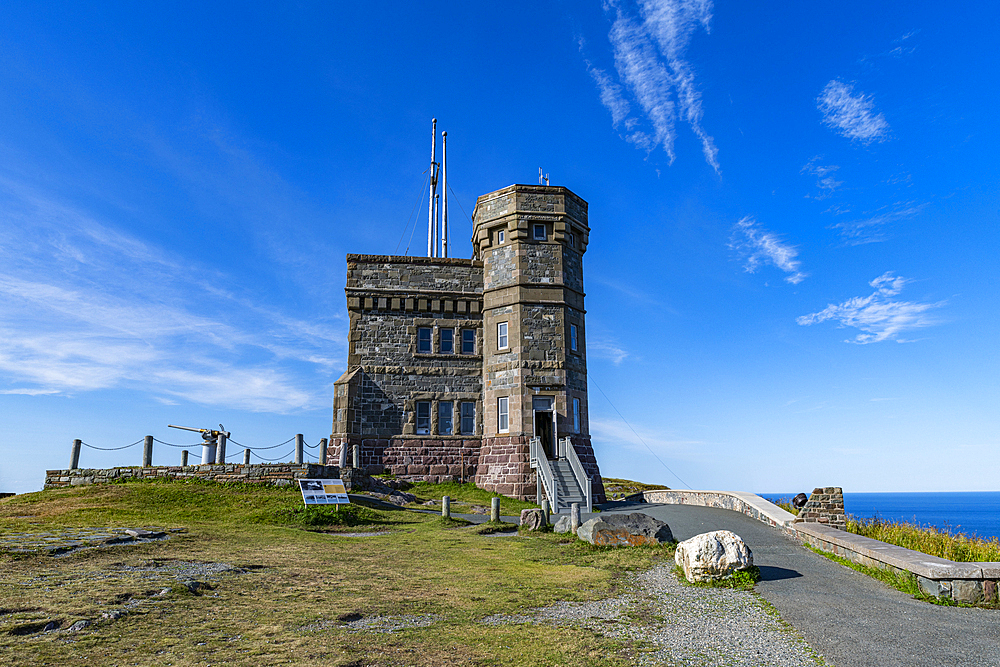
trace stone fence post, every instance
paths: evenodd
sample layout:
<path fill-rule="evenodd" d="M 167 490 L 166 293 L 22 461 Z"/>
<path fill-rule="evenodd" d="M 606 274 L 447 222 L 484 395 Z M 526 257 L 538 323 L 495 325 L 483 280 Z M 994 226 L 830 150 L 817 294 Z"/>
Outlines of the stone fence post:
<path fill-rule="evenodd" d="M 189 450 L 181 450 L 181 466 L 184 467 L 188 466 Z"/>
<path fill-rule="evenodd" d="M 152 467 L 153 437 L 152 435 L 147 435 L 144 439 L 143 455 L 142 460 L 142 467 Z"/>
<path fill-rule="evenodd" d="M 218 464 L 225 464 L 226 454 L 227 437 L 224 433 L 220 433 L 218 437 L 218 442 L 215 462 Z"/>
<path fill-rule="evenodd" d="M 81 446 L 82 441 L 79 439 L 74 439 L 72 444 L 71 457 L 70 469 L 79 469 L 79 462 Z"/>
<path fill-rule="evenodd" d="M 249 448 L 245 448 L 247 449 L 244 449 L 244 459 L 243 461 L 244 465 L 250 465 L 250 461 L 251 451 Z"/>
<path fill-rule="evenodd" d="M 301 464 L 303 461 L 303 447 L 304 445 L 303 434 L 296 434 L 295 437 L 294 464 Z"/>
<path fill-rule="evenodd" d="M 500 499 L 496 497 L 491 499 L 491 505 L 490 522 L 500 522 Z"/>
<path fill-rule="evenodd" d="M 319 453 L 319 461 L 320 465 L 326 466 L 328 457 L 327 448 L 328 442 L 326 438 L 321 438 L 319 445 L 320 450 Z"/>
<path fill-rule="evenodd" d="M 450 500 L 451 500 L 449 496 L 442 496 L 442 509 L 441 514 L 443 518 L 450 519 L 451 515 Z"/>
<path fill-rule="evenodd" d="M 361 447 L 360 442 L 354 446 L 353 451 L 353 467 L 356 469 L 360 469 L 361 465 L 360 460 L 360 451 Z"/>

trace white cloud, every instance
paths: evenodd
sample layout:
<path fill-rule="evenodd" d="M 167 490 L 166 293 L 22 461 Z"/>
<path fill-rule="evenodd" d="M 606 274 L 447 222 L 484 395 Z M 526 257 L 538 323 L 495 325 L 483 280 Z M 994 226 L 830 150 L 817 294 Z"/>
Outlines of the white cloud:
<path fill-rule="evenodd" d="M 620 83 L 604 70 L 594 67 L 590 60 L 585 58 L 587 69 L 597 84 L 601 101 L 611 111 L 614 128 L 624 124 L 627 141 L 648 152 L 660 147 L 668 154 L 671 164 L 675 158 L 676 125 L 679 120 L 686 122 L 701 142 L 704 157 L 716 172 L 721 171 L 713 138 L 702 127 L 703 111 L 700 93 L 696 86 L 694 70 L 685 58 L 685 53 L 694 32 L 700 27 L 709 31 L 713 2 L 704 0 L 639 0 L 638 5 L 625 6 L 626 2 L 609 2 L 604 7 L 615 15 L 609 35 L 615 67 Z M 643 119 L 629 115 L 632 108 L 625 96 L 627 90 L 642 111 Z"/>
<path fill-rule="evenodd" d="M 840 327 L 853 327 L 863 332 L 847 342 L 865 344 L 895 339 L 899 342 L 907 342 L 898 336 L 902 333 L 937 324 L 936 320 L 927 315 L 928 311 L 943 306 L 946 302 L 926 303 L 893 300 L 909 281 L 890 272 L 886 272 L 869 283 L 876 291 L 867 297 L 854 297 L 837 305 L 831 304 L 822 311 L 798 317 L 796 323 L 805 326 L 831 320 L 838 322 Z"/>
<path fill-rule="evenodd" d="M 885 240 L 885 227 L 893 223 L 907 219 L 918 213 L 927 205 L 923 203 L 903 202 L 898 202 L 889 210 L 884 210 L 866 217 L 834 224 L 830 228 L 838 231 L 846 244 L 851 245 L 859 245 L 877 242 Z"/>
<path fill-rule="evenodd" d="M 820 156 L 815 156 L 805 165 L 801 168 L 800 173 L 807 173 L 817 177 L 816 186 L 820 189 L 821 193 L 813 198 L 820 200 L 830 197 L 839 187 L 843 185 L 843 181 L 837 181 L 835 177 L 835 172 L 840 169 L 838 165 L 823 165 L 819 164 Z"/>
<path fill-rule="evenodd" d="M 258 411 L 287 412 L 326 405 L 332 358 L 344 351 L 344 333 L 327 321 L 309 321 L 281 312 L 277 306 L 261 305 L 225 286 L 234 279 L 209 265 L 189 264 L 22 184 L 0 179 L 0 352 L 0 391 L 5 394 L 53 394 L 117 388 L 139 391 L 169 403 L 181 398 L 193 402 Z"/>
<path fill-rule="evenodd" d="M 600 358 L 609 360 L 617 366 L 629 356 L 628 352 L 612 342 L 600 339 L 592 340 L 587 341 L 587 346 L 588 356 L 595 358 Z"/>
<path fill-rule="evenodd" d="M 795 246 L 788 245 L 776 234 L 764 229 L 751 217 L 747 216 L 738 221 L 734 227 L 729 246 L 743 258 L 745 271 L 753 274 L 761 265 L 771 265 L 790 275 L 785 277 L 786 282 L 797 285 L 809 275 L 799 271 L 801 263 L 797 258 L 798 252 Z"/>
<path fill-rule="evenodd" d="M 855 92 L 853 86 L 836 79 L 830 81 L 817 99 L 817 106 L 823 115 L 823 122 L 843 136 L 867 144 L 873 141 L 885 141 L 889 135 L 889 125 L 882 113 L 876 111 L 872 97 L 859 92 Z"/>

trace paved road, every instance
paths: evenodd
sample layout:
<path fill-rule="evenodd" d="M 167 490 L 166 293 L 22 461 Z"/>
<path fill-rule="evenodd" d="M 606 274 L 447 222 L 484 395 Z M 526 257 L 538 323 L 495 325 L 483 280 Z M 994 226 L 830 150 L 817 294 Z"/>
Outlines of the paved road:
<path fill-rule="evenodd" d="M 668 523 L 677 541 L 711 530 L 728 529 L 741 536 L 750 547 L 763 577 L 755 590 L 780 611 L 783 618 L 801 632 L 810 645 L 835 667 L 934 667 L 955 666 L 1000 667 L 1000 611 L 974 608 L 944 607 L 918 601 L 875 580 L 811 552 L 778 531 L 737 512 L 712 508 L 670 505 L 609 503 L 604 511 L 627 512 L 640 511 Z"/>

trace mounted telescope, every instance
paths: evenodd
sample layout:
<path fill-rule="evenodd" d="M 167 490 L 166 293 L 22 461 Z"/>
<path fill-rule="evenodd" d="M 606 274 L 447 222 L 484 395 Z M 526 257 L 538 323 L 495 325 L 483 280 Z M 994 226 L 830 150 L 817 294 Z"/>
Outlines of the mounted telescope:
<path fill-rule="evenodd" d="M 183 430 L 200 433 L 203 439 L 202 456 L 202 465 L 209 464 L 220 464 L 225 463 L 225 455 L 226 441 L 231 436 L 230 432 L 224 430 L 223 424 L 219 424 L 220 430 L 194 428 L 174 425 L 168 425 L 168 427 Z"/>

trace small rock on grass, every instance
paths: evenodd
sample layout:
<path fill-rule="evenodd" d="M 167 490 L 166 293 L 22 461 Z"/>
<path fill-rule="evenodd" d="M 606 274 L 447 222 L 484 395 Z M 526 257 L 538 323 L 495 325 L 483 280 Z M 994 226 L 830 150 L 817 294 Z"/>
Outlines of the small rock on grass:
<path fill-rule="evenodd" d="M 520 515 L 520 525 L 529 530 L 540 530 L 546 526 L 546 522 L 544 512 L 540 509 L 523 509 Z"/>
<path fill-rule="evenodd" d="M 77 621 L 70 626 L 66 631 L 70 633 L 77 632 L 84 629 L 90 625 L 90 621 L 85 619 Z"/>
<path fill-rule="evenodd" d="M 557 533 L 562 534 L 571 532 L 571 520 L 570 516 L 566 515 L 559 518 L 554 525 L 554 532 Z"/>

